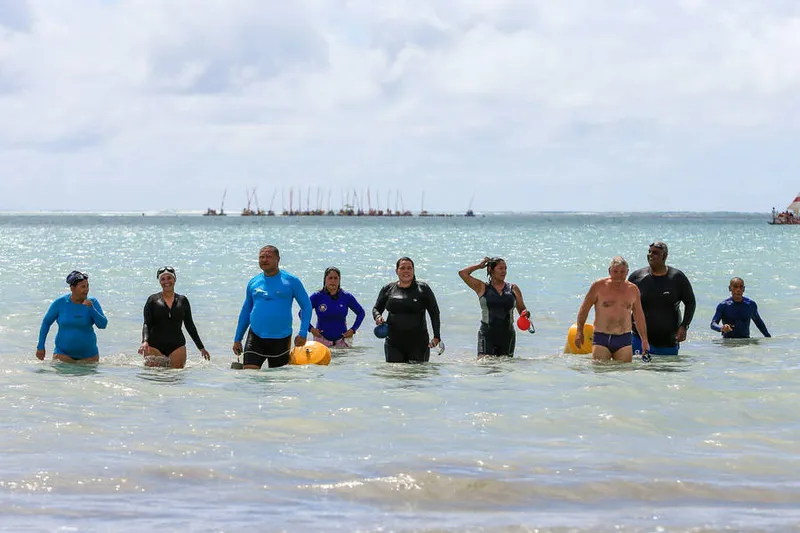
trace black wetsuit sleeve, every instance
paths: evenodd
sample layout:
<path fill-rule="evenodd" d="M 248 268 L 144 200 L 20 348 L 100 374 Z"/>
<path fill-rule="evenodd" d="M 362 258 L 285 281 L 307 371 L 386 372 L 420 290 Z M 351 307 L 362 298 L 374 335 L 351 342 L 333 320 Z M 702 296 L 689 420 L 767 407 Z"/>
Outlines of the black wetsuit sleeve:
<path fill-rule="evenodd" d="M 153 311 L 154 301 L 151 295 L 147 300 L 143 309 L 143 319 L 142 338 L 142 342 L 149 342 L 150 332 L 153 322 Z"/>
<path fill-rule="evenodd" d="M 433 338 L 441 339 L 440 326 L 440 312 L 436 298 L 431 288 L 426 284 L 422 285 L 423 291 L 426 296 L 426 308 L 430 316 L 432 329 L 433 329 Z"/>
<path fill-rule="evenodd" d="M 681 285 L 681 289 L 680 293 L 682 297 L 682 301 L 685 307 L 683 320 L 680 325 L 688 328 L 694 316 L 696 308 L 696 301 L 692 286 L 687 277 L 682 272 L 679 277 L 679 281 Z"/>
<path fill-rule="evenodd" d="M 382 316 L 383 312 L 385 311 L 391 289 L 394 284 L 388 284 L 381 289 L 378 296 L 375 304 L 372 311 L 373 317 L 376 321 L 378 317 Z"/>
<path fill-rule="evenodd" d="M 200 338 L 192 317 L 191 308 L 188 298 L 182 295 L 184 310 L 184 315 L 183 319 L 184 325 L 187 331 L 198 349 L 199 350 L 203 350 L 204 346 Z"/>

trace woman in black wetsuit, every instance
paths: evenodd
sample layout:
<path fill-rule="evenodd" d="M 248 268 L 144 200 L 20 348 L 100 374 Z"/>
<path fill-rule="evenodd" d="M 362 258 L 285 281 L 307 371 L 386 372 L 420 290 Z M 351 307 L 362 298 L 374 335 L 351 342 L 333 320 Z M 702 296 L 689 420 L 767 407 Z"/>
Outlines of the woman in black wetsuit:
<path fill-rule="evenodd" d="M 466 267 L 459 271 L 459 277 L 477 294 L 482 312 L 481 322 L 478 334 L 478 357 L 489 355 L 494 356 L 514 356 L 516 334 L 514 328 L 513 310 L 516 309 L 520 316 L 530 317 L 530 312 L 526 309 L 521 292 L 517 285 L 506 282 L 507 265 L 504 259 L 498 257 L 492 258 L 485 257 L 479 264 Z M 488 282 L 484 282 L 472 276 L 472 272 L 483 268 L 487 269 Z"/>
<path fill-rule="evenodd" d="M 429 360 L 431 347 L 436 347 L 440 342 L 440 312 L 434 295 L 427 283 L 416 280 L 413 261 L 407 257 L 401 257 L 396 264 L 396 270 L 398 281 L 387 284 L 380 291 L 373 310 L 373 316 L 377 325 L 384 323 L 383 314 L 384 310 L 388 311 L 387 323 L 390 330 L 384 344 L 386 362 L 425 362 Z M 433 338 L 429 339 L 425 314 L 427 310 L 433 331 Z"/>
<path fill-rule="evenodd" d="M 141 345 L 139 351 L 145 358 L 145 366 L 167 366 L 173 368 L 184 368 L 187 359 L 186 340 L 181 329 L 184 324 L 187 331 L 205 359 L 210 359 L 210 355 L 204 347 L 192 318 L 191 309 L 188 298 L 174 292 L 176 277 L 174 268 L 166 266 L 159 269 L 156 274 L 163 291 L 149 296 L 143 310 L 144 320 Z"/>

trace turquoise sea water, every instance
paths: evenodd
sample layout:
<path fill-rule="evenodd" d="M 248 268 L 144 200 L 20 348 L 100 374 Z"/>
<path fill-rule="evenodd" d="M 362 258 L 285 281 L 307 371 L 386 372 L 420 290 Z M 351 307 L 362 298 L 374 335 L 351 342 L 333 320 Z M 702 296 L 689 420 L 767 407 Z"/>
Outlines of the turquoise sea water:
<path fill-rule="evenodd" d="M 800 398 L 800 285 L 797 281 L 800 227 L 771 227 L 765 215 L 642 215 L 542 214 L 538 215 L 402 219 L 79 216 L 0 216 L 0 289 L 4 311 L 0 321 L 2 457 L 0 467 L 0 531 L 793 531 L 800 525 L 800 427 L 796 407 Z M 368 320 L 351 350 L 335 352 L 330 367 L 287 367 L 257 372 L 230 371 L 231 343 L 246 281 L 258 272 L 257 252 L 266 243 L 282 249 L 282 267 L 300 276 L 309 291 L 319 288 L 326 265 L 340 266 L 344 285 L 370 309 L 380 286 L 394 278 L 394 261 L 403 254 L 415 259 L 418 278 L 429 282 L 440 302 L 446 351 L 426 365 L 388 365 Z M 668 263 L 683 270 L 693 283 L 699 307 L 680 356 L 626 364 L 595 364 L 585 356 L 562 355 L 565 334 L 591 281 L 604 275 L 611 256 L 622 253 L 635 269 L 644 265 L 647 245 L 661 239 L 671 247 Z M 475 361 L 478 302 L 456 272 L 486 255 L 503 255 L 532 312 L 538 332 L 518 334 L 516 359 Z M 102 363 L 86 368 L 49 362 L 56 327 L 48 339 L 48 361 L 33 357 L 41 318 L 51 300 L 67 291 L 63 279 L 74 268 L 90 273 L 91 291 L 110 317 L 108 329 L 98 332 Z M 177 291 L 189 296 L 200 332 L 213 358 L 206 363 L 191 344 L 185 370 L 145 369 L 138 353 L 142 305 L 158 287 L 154 271 L 166 263 L 178 268 Z M 707 326 L 733 275 L 742 276 L 775 338 L 724 343 Z"/>

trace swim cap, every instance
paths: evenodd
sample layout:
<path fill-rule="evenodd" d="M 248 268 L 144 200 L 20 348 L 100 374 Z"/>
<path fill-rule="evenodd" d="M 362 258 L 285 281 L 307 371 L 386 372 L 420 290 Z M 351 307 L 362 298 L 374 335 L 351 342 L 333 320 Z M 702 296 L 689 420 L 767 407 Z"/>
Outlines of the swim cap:
<path fill-rule="evenodd" d="M 90 279 L 89 278 L 88 274 L 81 273 L 81 272 L 76 270 L 69 273 L 66 278 L 66 283 L 71 287 L 77 284 L 82 281 Z"/>
<path fill-rule="evenodd" d="M 383 324 L 377 325 L 374 329 L 374 333 L 377 338 L 383 338 L 387 337 L 389 333 L 389 329 L 388 324 L 384 322 Z"/>

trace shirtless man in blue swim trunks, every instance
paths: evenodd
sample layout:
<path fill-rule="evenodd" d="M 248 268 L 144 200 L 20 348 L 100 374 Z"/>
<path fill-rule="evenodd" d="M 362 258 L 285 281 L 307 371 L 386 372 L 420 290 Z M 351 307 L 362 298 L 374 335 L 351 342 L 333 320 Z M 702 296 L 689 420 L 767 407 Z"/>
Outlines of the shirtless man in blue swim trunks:
<path fill-rule="evenodd" d="M 605 361 L 612 360 L 626 362 L 632 362 L 632 327 L 631 314 L 638 323 L 645 324 L 640 298 L 639 288 L 627 280 L 629 268 L 625 259 L 617 255 L 611 260 L 608 270 L 609 276 L 595 281 L 591 286 L 579 310 L 577 317 L 577 333 L 575 339 L 576 346 L 580 347 L 584 342 L 583 329 L 591 308 L 595 307 L 594 334 L 592 341 L 592 355 L 594 360 Z M 645 354 L 649 349 L 646 326 L 639 330 Z"/>

